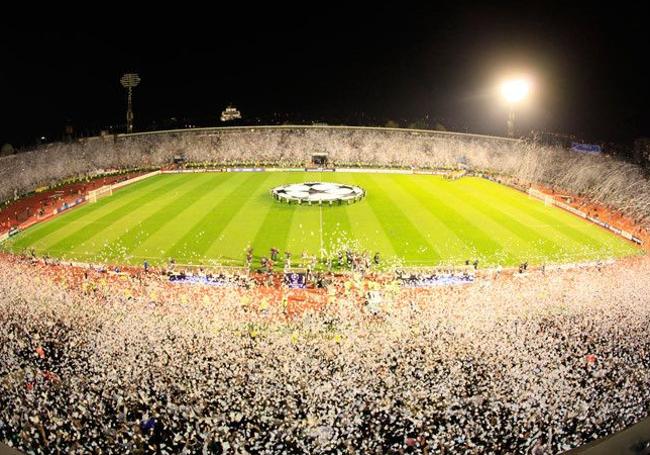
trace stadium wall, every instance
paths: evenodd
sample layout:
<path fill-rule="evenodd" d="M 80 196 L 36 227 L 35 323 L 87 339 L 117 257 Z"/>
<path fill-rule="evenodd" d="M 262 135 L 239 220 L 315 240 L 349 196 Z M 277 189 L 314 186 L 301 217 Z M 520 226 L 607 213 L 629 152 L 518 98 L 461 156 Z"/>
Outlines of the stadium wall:
<path fill-rule="evenodd" d="M 466 167 L 487 173 L 505 175 L 526 182 L 533 182 L 564 190 L 619 209 L 638 223 L 650 224 L 650 184 L 638 167 L 602 155 L 582 154 L 523 141 L 489 136 L 419 130 L 359 127 L 313 126 L 257 126 L 251 127 L 208 128 L 151 132 L 88 138 L 67 144 L 52 143 L 33 151 L 0 158 L 0 177 L 4 180 L 0 192 L 0 199 L 6 201 L 16 194 L 24 194 L 38 187 L 72 177 L 89 175 L 98 169 L 121 169 L 139 167 L 160 167 L 168 165 L 179 155 L 195 166 L 217 164 L 227 167 L 263 167 L 270 166 L 303 168 L 314 152 L 327 152 L 331 163 L 337 167 L 374 167 L 436 169 L 451 169 Z"/>

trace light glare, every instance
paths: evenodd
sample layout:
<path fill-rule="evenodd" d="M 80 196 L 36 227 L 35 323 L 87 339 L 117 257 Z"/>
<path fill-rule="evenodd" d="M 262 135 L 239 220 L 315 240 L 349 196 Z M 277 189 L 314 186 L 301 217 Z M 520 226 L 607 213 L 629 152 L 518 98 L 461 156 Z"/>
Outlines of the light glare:
<path fill-rule="evenodd" d="M 530 91 L 530 82 L 525 79 L 514 79 L 512 80 L 504 81 L 501 86 L 501 92 L 504 97 L 508 102 L 513 103 L 518 102 L 527 97 Z"/>

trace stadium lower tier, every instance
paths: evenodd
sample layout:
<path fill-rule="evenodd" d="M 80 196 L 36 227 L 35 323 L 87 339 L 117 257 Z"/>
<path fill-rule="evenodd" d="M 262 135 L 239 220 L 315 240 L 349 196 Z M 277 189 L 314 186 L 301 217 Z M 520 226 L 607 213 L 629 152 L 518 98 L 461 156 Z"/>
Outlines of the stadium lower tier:
<path fill-rule="evenodd" d="M 139 276 L 56 265 L 0 254 L 0 441 L 28 453 L 176 453 L 558 453 L 610 434 L 647 416 L 650 405 L 650 340 L 647 329 L 650 322 L 650 265 L 647 257 L 625 259 L 608 266 L 497 275 L 462 286 L 413 289 L 367 280 L 359 275 L 333 283 L 327 290 L 304 290 L 261 285 L 249 289 L 175 285 L 162 274 L 140 272 Z M 369 287 L 383 296 L 381 302 L 365 302 Z"/>

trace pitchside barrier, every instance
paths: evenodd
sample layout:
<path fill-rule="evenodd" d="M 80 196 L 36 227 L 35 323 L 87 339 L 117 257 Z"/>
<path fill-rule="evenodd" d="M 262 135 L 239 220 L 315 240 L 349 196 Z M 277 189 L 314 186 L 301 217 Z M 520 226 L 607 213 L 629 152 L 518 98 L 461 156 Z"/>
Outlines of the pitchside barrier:
<path fill-rule="evenodd" d="M 161 174 L 161 170 L 157 170 L 152 172 L 135 177 L 115 184 L 107 185 L 101 187 L 95 190 L 89 191 L 86 199 L 91 203 L 97 202 L 97 200 L 103 197 L 112 195 L 113 191 L 127 185 L 138 182 L 153 176 Z"/>
<path fill-rule="evenodd" d="M 225 168 L 226 172 L 263 172 L 267 169 L 263 168 Z"/>
<path fill-rule="evenodd" d="M 304 168 L 266 168 L 267 173 L 268 172 L 304 172 Z"/>
<path fill-rule="evenodd" d="M 413 170 L 412 174 L 421 175 L 441 175 L 445 176 L 449 174 L 450 174 L 451 171 L 445 170 Z"/>
<path fill-rule="evenodd" d="M 335 168 L 336 172 L 355 173 L 371 173 L 394 174 L 413 174 L 413 169 L 401 169 L 379 168 Z"/>
<path fill-rule="evenodd" d="M 164 174 L 187 173 L 218 172 L 328 172 L 351 173 L 399 174 L 415 174 L 438 175 L 450 175 L 456 178 L 463 176 L 468 175 L 465 170 L 461 175 L 457 169 L 441 170 L 426 170 L 406 169 L 384 168 L 347 168 L 343 167 L 339 168 L 286 168 L 264 167 L 253 167 L 239 168 L 227 167 L 214 163 L 213 167 L 186 169 L 173 169 L 160 171 Z"/>
<path fill-rule="evenodd" d="M 164 174 L 171 174 L 192 173 L 216 173 L 225 172 L 225 169 L 219 168 L 193 168 L 191 169 L 178 169 L 162 170 L 161 173 Z"/>
<path fill-rule="evenodd" d="M 193 173 L 216 172 L 264 172 L 269 170 L 271 168 L 234 168 L 226 167 L 215 165 L 215 167 L 209 168 L 181 169 L 175 169 L 162 171 L 160 172 L 166 174 L 183 173 Z"/>
<path fill-rule="evenodd" d="M 559 207 L 589 221 L 590 221 L 626 239 L 634 242 L 640 245 L 642 244 L 642 240 L 634 236 L 630 233 L 619 228 L 611 225 L 587 214 L 566 203 L 557 200 L 551 196 L 533 188 L 529 188 L 528 193 L 530 196 L 544 201 L 545 205 L 551 205 Z"/>
<path fill-rule="evenodd" d="M 80 197 L 69 203 L 65 202 L 61 206 L 54 209 L 51 215 L 55 215 L 62 212 L 70 209 L 76 206 L 85 202 L 86 198 L 84 197 Z"/>

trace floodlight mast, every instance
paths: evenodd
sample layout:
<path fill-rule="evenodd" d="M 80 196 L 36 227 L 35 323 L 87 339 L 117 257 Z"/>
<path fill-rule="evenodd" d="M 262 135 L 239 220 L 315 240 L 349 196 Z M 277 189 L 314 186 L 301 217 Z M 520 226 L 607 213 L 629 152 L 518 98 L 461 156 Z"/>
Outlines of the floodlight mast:
<path fill-rule="evenodd" d="M 508 137 L 513 138 L 515 137 L 515 108 L 514 103 L 510 103 L 509 107 L 509 111 L 507 123 L 507 133 Z"/>
<path fill-rule="evenodd" d="M 518 79 L 512 79 L 503 82 L 501 86 L 501 93 L 502 95 L 508 103 L 509 107 L 509 111 L 507 123 L 507 133 L 508 137 L 515 138 L 515 123 L 516 105 L 520 103 L 528 97 L 530 90 L 530 82 L 524 78 L 520 78 Z"/>
<path fill-rule="evenodd" d="M 126 73 L 121 77 L 120 82 L 123 87 L 127 89 L 128 93 L 127 110 L 127 133 L 133 133 L 133 123 L 134 117 L 132 107 L 132 89 L 138 86 L 141 80 L 138 74 L 134 73 Z"/>

